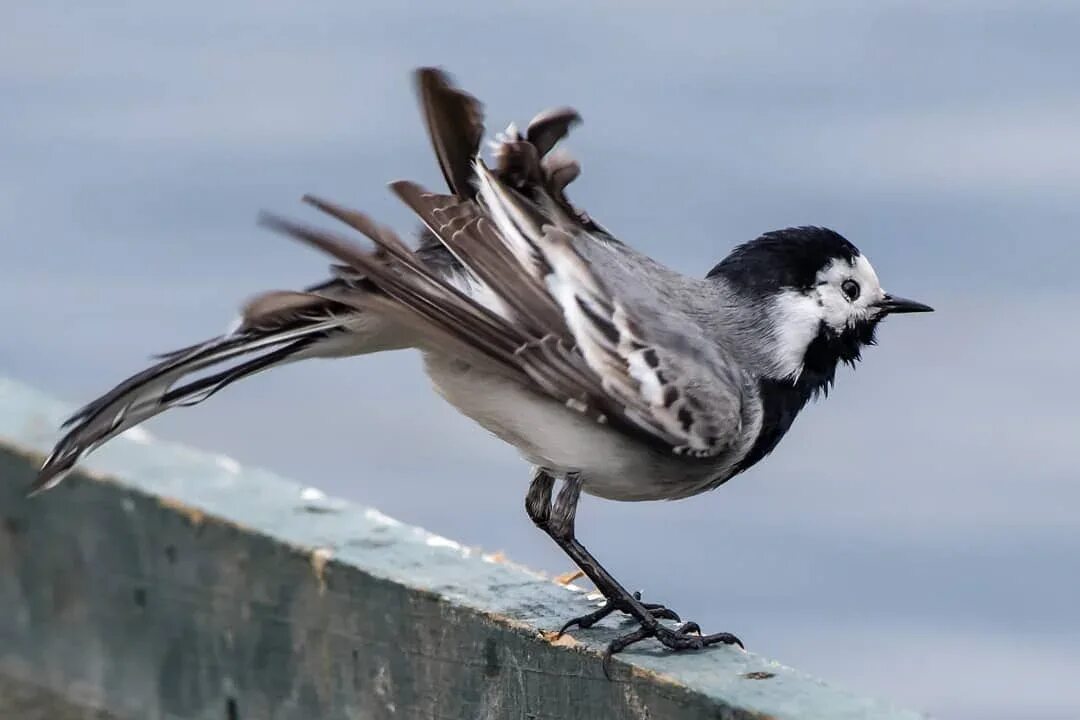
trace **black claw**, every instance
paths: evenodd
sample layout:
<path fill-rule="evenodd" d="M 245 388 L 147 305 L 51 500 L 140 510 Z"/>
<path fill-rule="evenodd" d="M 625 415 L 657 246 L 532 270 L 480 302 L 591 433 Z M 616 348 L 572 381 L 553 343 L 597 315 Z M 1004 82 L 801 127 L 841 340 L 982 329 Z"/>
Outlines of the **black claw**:
<path fill-rule="evenodd" d="M 721 644 L 738 645 L 741 649 L 745 650 L 745 646 L 741 640 L 736 636 L 730 633 L 718 633 L 706 636 L 703 638 L 707 644 Z"/>

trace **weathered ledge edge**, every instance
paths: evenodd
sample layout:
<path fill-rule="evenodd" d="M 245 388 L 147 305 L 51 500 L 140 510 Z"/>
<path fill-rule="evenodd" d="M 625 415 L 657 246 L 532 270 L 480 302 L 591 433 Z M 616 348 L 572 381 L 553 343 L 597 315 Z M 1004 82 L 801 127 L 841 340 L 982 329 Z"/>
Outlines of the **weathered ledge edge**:
<path fill-rule="evenodd" d="M 0 673 L 48 688 L 82 704 L 131 718 L 591 718 L 685 718 L 912 719 L 924 716 L 838 690 L 778 663 L 725 646 L 696 654 L 673 655 L 650 649 L 620 655 L 613 664 L 613 682 L 603 677 L 599 654 L 615 626 L 577 633 L 577 640 L 553 644 L 539 632 L 591 607 L 585 596 L 517 566 L 505 564 L 369 509 L 330 499 L 262 470 L 242 468 L 235 461 L 131 433 L 104 448 L 58 490 L 29 500 L 23 494 L 67 407 L 19 383 L 0 377 L 0 608 Z"/>

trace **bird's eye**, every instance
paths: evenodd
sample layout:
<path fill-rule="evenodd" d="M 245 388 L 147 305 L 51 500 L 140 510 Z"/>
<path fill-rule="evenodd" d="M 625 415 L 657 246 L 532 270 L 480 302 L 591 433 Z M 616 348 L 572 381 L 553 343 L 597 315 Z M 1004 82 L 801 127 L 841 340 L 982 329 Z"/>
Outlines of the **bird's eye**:
<path fill-rule="evenodd" d="M 841 286 L 842 291 L 844 294 L 850 301 L 854 301 L 860 294 L 860 286 L 856 281 L 849 279 L 843 282 Z"/>

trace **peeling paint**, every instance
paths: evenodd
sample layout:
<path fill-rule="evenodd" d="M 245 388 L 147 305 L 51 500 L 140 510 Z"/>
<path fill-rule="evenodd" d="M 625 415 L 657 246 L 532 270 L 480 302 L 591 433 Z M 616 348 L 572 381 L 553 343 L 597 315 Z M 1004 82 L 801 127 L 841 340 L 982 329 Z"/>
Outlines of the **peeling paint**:
<path fill-rule="evenodd" d="M 310 558 L 311 565 L 318 583 L 319 593 L 321 595 L 325 594 L 327 586 L 326 581 L 326 567 L 333 554 L 332 549 L 325 547 L 318 547 L 311 551 Z"/>
<path fill-rule="evenodd" d="M 567 586 L 574 582 L 573 581 L 585 576 L 584 572 L 579 569 L 576 569 L 571 571 L 558 575 L 553 578 L 554 582 L 560 585 Z"/>
<path fill-rule="evenodd" d="M 571 648 L 581 647 L 581 643 L 569 634 L 560 634 L 555 631 L 540 631 L 541 637 L 551 645 L 559 647 L 573 647 Z"/>

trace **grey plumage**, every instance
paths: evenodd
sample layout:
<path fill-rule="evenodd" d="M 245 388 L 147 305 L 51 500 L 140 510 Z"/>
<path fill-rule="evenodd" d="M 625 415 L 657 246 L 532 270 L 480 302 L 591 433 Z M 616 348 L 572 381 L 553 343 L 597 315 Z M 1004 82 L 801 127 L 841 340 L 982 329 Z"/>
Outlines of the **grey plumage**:
<path fill-rule="evenodd" d="M 343 235 L 265 214 L 262 223 L 336 257 L 333 278 L 299 292 L 274 290 L 249 301 L 234 332 L 172 353 L 79 411 L 41 470 L 35 489 L 53 486 L 84 455 L 112 437 L 170 407 L 198 403 L 237 379 L 298 359 L 355 355 L 389 349 L 417 348 L 436 389 L 461 412 L 520 450 L 538 468 L 528 500 L 529 514 L 589 575 L 609 600 L 609 608 L 632 613 L 643 629 L 613 651 L 649 635 L 675 649 L 737 640 L 726 634 L 690 641 L 688 627 L 673 634 L 657 626 L 656 618 L 676 616 L 661 606 L 646 607 L 624 591 L 572 537 L 573 517 L 579 491 L 624 501 L 682 498 L 719 485 L 770 453 L 807 401 L 829 388 L 839 362 L 854 363 L 886 314 L 930 309 L 886 294 L 864 255 L 836 233 L 822 228 L 793 228 L 768 234 L 737 248 L 704 278 L 683 276 L 625 245 L 568 200 L 564 192 L 581 167 L 555 146 L 581 118 L 566 107 L 539 114 L 522 134 L 512 127 L 497 138 L 491 168 L 481 158 L 483 108 L 436 69 L 417 73 L 417 87 L 434 150 L 450 193 L 431 192 L 412 182 L 396 181 L 390 187 L 424 224 L 417 250 L 363 214 L 311 196 L 306 201 L 371 241 L 367 248 Z M 550 505 L 553 477 L 566 479 L 558 501 Z"/>

